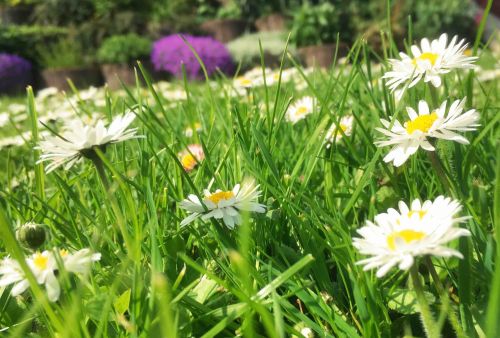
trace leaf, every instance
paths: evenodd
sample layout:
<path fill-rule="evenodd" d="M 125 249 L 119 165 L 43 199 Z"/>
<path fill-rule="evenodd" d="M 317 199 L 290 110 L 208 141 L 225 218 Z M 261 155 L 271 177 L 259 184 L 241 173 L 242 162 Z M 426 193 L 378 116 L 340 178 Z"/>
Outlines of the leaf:
<path fill-rule="evenodd" d="M 205 275 L 204 274 L 200 281 L 194 289 L 193 287 L 192 293 L 194 293 L 194 299 L 198 302 L 202 304 L 216 291 L 217 286 L 218 286 L 216 282 L 210 279 Z"/>
<path fill-rule="evenodd" d="M 411 290 L 403 289 L 395 289 L 387 296 L 389 297 L 388 306 L 391 310 L 393 310 L 402 314 L 414 314 L 420 312 L 415 292 Z M 433 304 L 436 299 L 433 294 L 424 291 L 425 298 L 429 304 Z"/>
<path fill-rule="evenodd" d="M 131 289 L 128 289 L 120 295 L 116 300 L 114 303 L 114 308 L 117 313 L 117 314 L 122 315 L 128 310 L 130 301 Z"/>

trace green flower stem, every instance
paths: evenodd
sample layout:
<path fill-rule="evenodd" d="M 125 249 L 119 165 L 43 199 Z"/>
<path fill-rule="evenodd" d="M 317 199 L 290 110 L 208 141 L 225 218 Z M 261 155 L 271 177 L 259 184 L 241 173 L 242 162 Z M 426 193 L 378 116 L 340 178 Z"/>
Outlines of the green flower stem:
<path fill-rule="evenodd" d="M 418 275 L 418 268 L 415 263 L 410 270 L 410 274 L 413 284 L 414 289 L 416 293 L 417 299 L 420 309 L 421 316 L 424 329 L 428 338 L 436 338 L 440 337 L 439 331 L 435 322 L 424 294 L 422 285 L 420 282 Z"/>
<path fill-rule="evenodd" d="M 448 176 L 436 151 L 437 150 L 433 151 L 428 151 L 427 154 L 431 163 L 432 166 L 440 181 L 444 188 L 445 192 L 449 195 L 453 195 L 450 183 L 448 179 Z M 428 141 L 435 147 L 435 142 Z"/>
<path fill-rule="evenodd" d="M 102 161 L 99 157 L 100 156 L 96 156 L 91 158 L 96 168 L 96 170 L 105 189 L 108 194 L 110 189 L 110 185 L 109 180 L 108 180 L 104 169 L 104 165 Z"/>
<path fill-rule="evenodd" d="M 446 302 L 450 302 L 448 295 L 437 273 L 430 257 L 425 257 L 424 261 L 426 265 L 433 280 L 436 289 L 440 297 L 443 304 Z M 460 324 L 459 320 L 455 311 L 451 305 L 448 311 L 448 316 L 450 323 L 454 329 L 456 333 L 459 338 L 463 337 L 467 337 L 464 332 Z"/>
<path fill-rule="evenodd" d="M 433 108 L 436 109 L 439 107 L 439 99 L 438 101 L 439 96 L 438 89 L 435 87 L 430 83 L 428 83 L 428 86 L 430 91 Z"/>
<path fill-rule="evenodd" d="M 99 177 L 105 189 L 106 194 L 108 198 L 111 203 L 111 206 L 117 219 L 116 224 L 117 224 L 122 235 L 128 252 L 132 255 L 135 251 L 133 249 L 132 242 L 125 225 L 123 216 L 122 215 L 115 196 L 111 193 L 110 184 L 105 172 L 104 165 L 103 161 L 97 152 L 98 150 L 101 156 L 103 156 L 102 152 L 98 148 L 92 149 L 90 153 L 85 155 L 93 162 Z"/>

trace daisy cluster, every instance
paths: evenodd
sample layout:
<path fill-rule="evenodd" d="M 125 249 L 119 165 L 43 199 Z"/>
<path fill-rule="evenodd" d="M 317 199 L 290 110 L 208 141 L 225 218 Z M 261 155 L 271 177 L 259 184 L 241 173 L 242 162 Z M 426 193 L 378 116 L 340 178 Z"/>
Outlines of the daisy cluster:
<path fill-rule="evenodd" d="M 469 231 L 458 226 L 469 217 L 460 217 L 461 203 L 444 196 L 440 196 L 433 200 L 414 199 L 409 206 L 403 201 L 399 202 L 398 210 L 391 208 L 377 215 L 357 231 L 360 237 L 354 237 L 352 245 L 363 255 L 370 256 L 357 262 L 366 269 L 377 269 L 377 277 L 383 277 L 395 266 L 405 271 L 414 265 L 419 256 L 462 257 L 459 252 L 446 246 L 459 237 L 471 235 Z M 145 138 L 134 124 L 139 113 L 131 109 L 109 121 L 91 113 L 75 118 L 75 107 L 90 100 L 96 109 L 106 107 L 106 90 L 90 88 L 71 97 L 50 87 L 38 93 L 36 103 L 41 109 L 40 119 L 45 124 L 64 121 L 64 126 L 56 133 L 42 132 L 36 148 L 41 154 L 36 164 L 44 164 L 47 174 L 62 168 L 69 171 L 78 162 L 87 160 L 93 162 L 99 171 L 96 150 L 105 153 L 107 148 L 117 143 Z M 466 98 L 434 104 L 419 100 L 416 108 L 406 107 L 407 118 L 402 122 L 395 118 L 381 120 L 382 127 L 376 128 L 385 138 L 375 141 L 377 147 L 392 147 L 382 160 L 397 167 L 403 166 L 420 148 L 429 152 L 436 151 L 436 140 L 452 141 L 468 145 L 468 139 L 460 133 L 476 130 L 479 126 L 479 113 L 474 109 L 466 108 Z M 265 213 L 268 207 L 259 201 L 264 194 L 254 179 L 247 179 L 239 183 L 233 182 L 226 186 L 214 176 L 204 191 L 194 191 L 178 202 L 183 217 L 179 227 L 189 227 L 208 221 L 232 230 L 242 223 L 246 216 L 250 218 L 256 213 Z M 444 34 L 435 41 L 422 40 L 420 46 L 411 46 L 411 54 L 400 53 L 400 59 L 388 60 L 392 69 L 382 77 L 397 99 L 420 82 L 428 83 L 437 88 L 443 85 L 443 76 L 457 69 L 472 69 L 476 57 L 465 55 L 466 44 L 455 37 L 448 41 L 448 37 Z M 30 286 L 27 274 L 32 273 L 38 284 L 45 286 L 49 301 L 59 300 L 60 287 L 57 275 L 62 270 L 82 277 L 89 272 L 91 264 L 100 260 L 100 254 L 84 249 L 71 253 L 65 250 L 54 249 L 34 253 L 26 257 L 23 264 L 10 257 L 4 258 L 0 265 L 0 286 L 12 285 L 11 294 L 17 297 Z M 302 74 L 295 68 L 278 71 L 258 68 L 249 71 L 224 85 L 217 95 L 251 101 L 256 88 L 264 86 L 277 86 L 282 83 L 290 84 L 300 91 L 309 85 L 303 78 L 311 71 L 306 69 Z M 181 133 L 190 140 L 172 154 L 177 158 L 177 169 L 184 175 L 209 169 L 207 149 L 201 136 L 204 131 L 203 123 L 190 121 Z M 334 110 L 320 102 L 318 97 L 301 93 L 296 98 L 291 96 L 281 116 L 289 128 L 299 128 L 320 112 Z M 347 114 L 332 114 L 321 135 L 321 147 L 330 148 L 337 143 L 347 142 L 355 132 L 355 120 L 358 116 Z M 154 86 L 164 97 L 168 105 L 189 99 L 186 90 L 161 81 Z M 20 112 L 14 115 L 0 114 L 0 126 L 22 122 L 23 107 L 12 106 L 10 110 Z M 22 139 L 9 144 L 24 144 L 30 136 L 22 134 Z M 140 92 L 147 101 L 149 92 Z M 215 191 L 212 187 L 215 181 L 219 185 Z"/>
<path fill-rule="evenodd" d="M 429 255 L 439 257 L 462 256 L 458 251 L 445 247 L 447 243 L 459 237 L 470 235 L 470 231 L 454 226 L 468 218 L 455 216 L 461 209 L 460 202 L 440 196 L 433 201 L 428 200 L 422 203 L 416 198 L 409 208 L 402 200 L 399 204 L 399 211 L 391 208 L 385 213 L 378 214 L 373 222 L 369 221 L 358 232 L 361 237 L 353 239 L 353 244 L 361 254 L 372 256 L 357 262 L 363 265 L 365 270 L 377 268 L 377 276 L 382 277 L 393 267 L 397 265 L 401 270 L 408 270 L 415 262 L 415 257 Z M 431 106 L 424 100 L 419 101 L 417 110 L 407 106 L 408 119 L 403 123 L 395 119 L 391 121 L 381 119 L 384 128 L 375 128 L 388 138 L 374 143 L 379 147 L 392 146 L 389 152 L 384 158 L 385 162 L 392 163 L 397 167 L 401 166 L 421 148 L 430 152 L 435 152 L 435 141 L 440 140 L 454 141 L 463 144 L 469 144 L 468 140 L 457 132 L 475 131 L 479 125 L 479 113 L 474 109 L 465 110 L 466 98 L 452 102 L 444 101 L 438 106 Z M 447 35 L 443 34 L 436 40 L 422 39 L 420 46 L 411 46 L 411 56 L 401 52 L 400 59 L 388 60 L 392 69 L 382 77 L 387 80 L 386 84 L 394 93 L 401 85 L 405 89 L 413 87 L 420 81 L 431 83 L 433 87 L 440 87 L 443 82 L 441 77 L 455 69 L 472 69 L 477 57 L 464 55 L 467 47 L 464 40 L 458 41 L 456 36 L 449 41 Z M 396 98 L 400 99 L 404 91 L 396 92 Z"/>
<path fill-rule="evenodd" d="M 54 302 L 58 300 L 60 295 L 61 289 L 59 282 L 56 276 L 61 269 L 82 277 L 88 274 L 92 263 L 100 260 L 101 256 L 100 253 L 94 253 L 88 249 L 84 249 L 74 252 L 70 252 L 64 249 L 59 250 L 54 249 L 49 251 L 37 252 L 25 258 L 25 262 L 31 272 L 36 279 L 37 283 L 44 286 L 49 300 Z M 0 288 L 12 284 L 11 295 L 15 296 L 19 295 L 29 288 L 30 284 L 26 276 L 26 272 L 18 261 L 6 256 L 0 263 Z"/>

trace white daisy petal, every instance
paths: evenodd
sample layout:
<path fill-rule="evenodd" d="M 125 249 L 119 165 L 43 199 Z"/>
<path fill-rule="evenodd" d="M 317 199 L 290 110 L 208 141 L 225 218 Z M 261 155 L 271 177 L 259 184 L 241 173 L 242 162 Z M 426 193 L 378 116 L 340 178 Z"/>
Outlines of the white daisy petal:
<path fill-rule="evenodd" d="M 446 111 L 447 102 L 443 102 L 440 107 L 434 110 L 430 111 L 428 104 L 422 100 L 418 103 L 418 113 L 412 107 L 407 107 L 408 116 L 411 118 L 403 124 L 404 128 L 399 121 L 395 121 L 394 125 L 390 129 L 390 122 L 383 120 L 380 121 L 385 128 L 375 128 L 389 139 L 376 141 L 374 144 L 380 147 L 387 146 L 392 146 L 391 151 L 382 159 L 386 162 L 393 162 L 394 166 L 399 166 L 405 163 L 408 158 L 420 148 L 430 152 L 436 150 L 428 140 L 432 138 L 436 138 L 453 141 L 463 144 L 469 144 L 468 140 L 464 137 L 456 133 L 456 131 L 471 131 L 477 129 L 480 114 L 473 109 L 463 113 L 463 109 L 465 104 L 465 99 L 454 101 Z"/>
<path fill-rule="evenodd" d="M 394 209 L 390 209 L 385 213 L 377 215 L 374 223 L 367 221 L 366 225 L 357 231 L 360 236 L 353 238 L 353 246 L 362 254 L 370 256 L 357 262 L 357 264 L 363 265 L 365 270 L 377 268 L 377 277 L 383 277 L 389 270 L 395 266 L 402 270 L 408 270 L 414 263 L 417 256 L 432 255 L 438 257 L 463 257 L 457 250 L 449 249 L 445 245 L 449 242 L 460 237 L 471 235 L 468 230 L 453 226 L 464 220 L 464 217 L 455 217 L 460 210 L 459 202 L 440 196 L 433 201 L 425 201 L 415 200 L 410 203 L 411 209 L 403 202 L 399 202 L 399 212 Z"/>
<path fill-rule="evenodd" d="M 442 83 L 441 77 L 454 69 L 469 69 L 474 67 L 473 63 L 477 60 L 477 57 L 468 57 L 464 53 L 467 46 L 462 39 L 457 45 L 456 43 L 457 37 L 455 36 L 447 46 L 447 35 L 443 34 L 436 40 L 430 41 L 425 38 L 421 40 L 420 46 L 414 45 L 410 47 L 412 57 L 409 56 L 404 53 L 400 53 L 400 59 L 389 59 L 392 70 L 384 74 L 383 78 L 388 79 L 386 84 L 393 92 L 406 85 L 410 88 L 415 85 L 422 79 L 426 82 L 430 82 L 435 87 L 440 87 Z"/>
<path fill-rule="evenodd" d="M 258 203 L 257 200 L 261 193 L 253 181 L 244 181 L 241 185 L 238 184 L 231 190 L 226 191 L 218 190 L 212 193 L 206 189 L 204 193 L 203 203 L 206 209 L 202 205 L 197 203 L 198 201 L 195 195 L 189 195 L 188 198 L 180 202 L 179 206 L 187 211 L 191 213 L 181 222 L 181 226 L 188 224 L 200 216 L 202 220 L 207 220 L 211 218 L 222 219 L 225 224 L 228 228 L 233 229 L 235 225 L 241 223 L 241 212 L 253 212 L 264 213 L 266 209 L 264 205 Z"/>
<path fill-rule="evenodd" d="M 62 138 L 59 136 L 52 136 L 42 140 L 36 148 L 41 150 L 42 154 L 37 162 L 38 163 L 47 161 L 52 162 L 45 168 L 48 173 L 63 165 L 67 171 L 79 159 L 84 156 L 85 152 L 90 150 L 94 147 L 104 147 L 109 144 L 120 142 L 130 139 L 143 137 L 136 134 L 137 128 L 127 129 L 135 118 L 134 112 L 128 112 L 124 116 L 115 118 L 111 123 L 107 129 L 104 125 L 104 121 L 98 120 L 94 126 L 88 125 L 84 125 L 82 121 L 76 120 L 68 123 L 61 133 Z"/>

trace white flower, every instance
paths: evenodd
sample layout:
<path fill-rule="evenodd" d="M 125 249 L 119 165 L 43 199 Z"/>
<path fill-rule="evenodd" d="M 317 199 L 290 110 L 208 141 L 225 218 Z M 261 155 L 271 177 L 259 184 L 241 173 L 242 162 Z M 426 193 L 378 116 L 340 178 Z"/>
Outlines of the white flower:
<path fill-rule="evenodd" d="M 299 74 L 296 68 L 289 68 L 287 69 L 282 69 L 281 74 L 281 82 L 283 83 L 291 81 L 293 78 Z M 268 85 L 272 85 L 278 83 L 280 79 L 280 71 L 278 70 L 273 72 L 265 78 Z"/>
<path fill-rule="evenodd" d="M 31 139 L 31 131 L 26 131 L 19 135 L 9 137 L 1 139 L 0 140 L 0 149 L 5 147 L 16 146 L 23 146 L 27 141 Z"/>
<path fill-rule="evenodd" d="M 107 129 L 104 125 L 104 121 L 98 120 L 95 126 L 89 125 L 84 125 L 81 120 L 74 120 L 71 124 L 67 126 L 61 137 L 57 136 L 52 136 L 41 141 L 38 149 L 41 149 L 43 153 L 37 163 L 51 161 L 46 170 L 50 172 L 62 165 L 68 169 L 77 161 L 94 147 L 104 147 L 110 144 L 124 141 L 129 139 L 141 137 L 136 135 L 137 128 L 127 129 L 136 117 L 131 111 L 124 115 L 115 118 Z"/>
<path fill-rule="evenodd" d="M 327 143 L 327 147 L 328 149 L 335 140 L 339 140 L 344 136 L 342 135 L 350 136 L 352 132 L 353 116 L 349 115 L 348 116 L 344 116 L 339 120 L 338 126 L 342 131 L 342 132 L 338 129 L 336 124 L 334 122 L 327 132 L 325 136 L 325 140 Z"/>
<path fill-rule="evenodd" d="M 25 104 L 13 103 L 8 106 L 9 113 L 10 112 L 14 114 L 25 113 L 26 113 L 27 109 L 26 105 Z"/>
<path fill-rule="evenodd" d="M 44 285 L 47 292 L 48 297 L 50 301 L 56 301 L 59 297 L 60 291 L 60 287 L 54 272 L 57 267 L 56 261 L 50 251 L 45 251 L 41 253 L 36 253 L 26 258 L 26 262 L 36 279 L 38 284 Z M 25 276 L 24 272 L 21 268 L 19 263 L 8 257 L 3 259 L 0 265 L 0 275 L 3 275 L 0 279 L 0 286 L 14 285 L 11 291 L 11 296 L 16 296 L 24 292 L 29 287 L 29 283 Z"/>
<path fill-rule="evenodd" d="M 188 224 L 200 217 L 204 220 L 211 218 L 222 219 L 228 228 L 233 229 L 235 225 L 241 224 L 241 217 L 240 212 L 245 211 L 262 213 L 265 212 L 265 206 L 256 202 L 261 193 L 255 185 L 251 182 L 244 182 L 241 187 L 239 183 L 231 190 L 227 191 L 217 190 L 212 193 L 208 190 L 204 190 L 204 196 L 202 201 L 195 195 L 191 194 L 184 200 L 180 203 L 180 207 L 192 213 L 181 222 L 181 226 Z"/>
<path fill-rule="evenodd" d="M 472 63 L 478 58 L 464 55 L 467 46 L 463 39 L 457 43 L 457 36 L 454 36 L 448 45 L 447 42 L 448 38 L 446 34 L 442 34 L 439 38 L 431 41 L 425 38 L 421 40 L 420 48 L 414 44 L 411 48 L 412 57 L 402 52 L 399 53 L 401 60 L 395 59 L 389 60 L 393 70 L 388 72 L 382 77 L 388 79 L 387 85 L 393 92 L 400 86 L 404 86 L 409 83 L 408 88 L 413 87 L 423 78 L 424 82 L 430 82 L 436 87 L 441 86 L 441 76 L 449 72 L 454 69 L 469 69 L 474 67 Z"/>
<path fill-rule="evenodd" d="M 7 113 L 0 113 L 0 128 L 4 126 L 10 122 L 10 115 Z"/>
<path fill-rule="evenodd" d="M 443 246 L 458 237 L 471 235 L 468 230 L 453 226 L 467 219 L 470 217 L 454 217 L 461 209 L 460 203 L 440 195 L 434 202 L 427 200 L 423 204 L 417 199 L 412 202 L 410 209 L 403 201 L 399 202 L 399 211 L 391 208 L 387 212 L 375 216 L 374 224 L 368 220 L 366 225 L 357 231 L 362 237 L 353 239 L 353 245 L 361 254 L 372 256 L 356 263 L 364 266 L 364 271 L 378 267 L 377 277 L 382 277 L 393 267 L 397 265 L 401 270 L 407 270 L 412 266 L 417 256 L 431 255 L 439 257 L 449 257 L 454 256 L 462 258 L 461 252 Z"/>
<path fill-rule="evenodd" d="M 198 133 L 199 133 L 204 130 L 201 124 L 202 123 L 197 122 L 191 127 L 191 126 L 186 128 L 184 131 L 184 135 L 187 137 L 192 137 L 194 133 L 193 130 L 194 130 Z"/>
<path fill-rule="evenodd" d="M 7 257 L 2 260 L 0 264 L 0 287 L 4 287 L 11 284 L 15 284 L 14 285 L 11 291 L 11 296 L 16 296 L 20 294 L 26 290 L 29 286 L 29 282 L 25 279 L 23 270 L 22 269 L 17 261 Z"/>
<path fill-rule="evenodd" d="M 249 77 L 244 76 L 240 76 L 236 78 L 235 78 L 233 83 L 236 89 L 243 88 L 251 88 L 253 87 L 258 83 L 255 81 L 256 80 Z"/>
<path fill-rule="evenodd" d="M 300 332 L 302 336 L 302 337 L 307 338 L 313 338 L 315 337 L 314 333 L 311 328 L 307 327 L 304 327 Z"/>
<path fill-rule="evenodd" d="M 58 268 L 56 257 L 52 251 L 38 252 L 26 258 L 26 263 L 33 274 L 38 284 L 44 285 L 49 300 L 53 302 L 57 301 L 60 295 L 60 286 L 56 276 Z M 17 261 L 7 257 L 2 260 L 0 264 L 0 288 L 14 283 L 14 285 L 11 291 L 11 296 L 17 296 L 29 288 L 29 283 L 25 276 L 24 272 Z M 80 275 L 86 275 L 90 269 L 91 263 L 100 260 L 100 253 L 93 253 L 88 249 L 83 249 L 71 254 L 64 250 L 60 250 L 60 255 L 63 261 L 65 269 L 70 272 Z"/>
<path fill-rule="evenodd" d="M 52 252 L 46 251 L 41 252 L 43 253 L 34 253 L 31 257 L 27 258 L 26 262 L 30 268 L 34 275 L 38 283 L 44 285 L 47 293 L 48 299 L 53 302 L 59 298 L 60 292 L 60 286 L 58 281 L 54 273 L 57 268 L 57 263 L 54 256 Z"/>
<path fill-rule="evenodd" d="M 93 253 L 90 249 L 86 248 L 70 254 L 67 250 L 60 250 L 60 255 L 63 260 L 64 268 L 69 272 L 82 275 L 86 275 L 90 271 L 91 263 L 99 261 L 101 257 L 101 253 Z"/>
<path fill-rule="evenodd" d="M 167 100 L 172 101 L 177 101 L 186 100 L 187 98 L 187 94 L 185 90 L 183 89 L 173 89 L 171 90 L 167 90 L 163 92 L 163 95 Z"/>
<path fill-rule="evenodd" d="M 478 126 L 479 114 L 476 110 L 472 109 L 463 113 L 465 103 L 465 99 L 454 101 L 450 106 L 447 113 L 447 101 L 443 102 L 439 108 L 430 112 L 428 105 L 425 101 L 420 101 L 418 107 L 418 115 L 413 108 L 407 107 L 407 112 L 410 119 L 402 125 L 399 121 L 395 121 L 394 125 L 389 130 L 390 122 L 382 119 L 381 122 L 385 128 L 375 128 L 380 132 L 389 137 L 388 140 L 375 142 L 377 146 L 393 146 L 389 153 L 384 157 L 384 162 L 393 162 L 395 166 L 400 166 L 413 154 L 421 147 L 428 151 L 434 151 L 435 149 L 429 142 L 428 138 L 436 138 L 454 141 L 464 144 L 469 144 L 468 140 L 464 137 L 456 133 L 456 131 L 473 131 Z"/>
<path fill-rule="evenodd" d="M 185 171 L 189 171 L 193 170 L 196 166 L 198 164 L 205 158 L 205 155 L 202 146 L 198 144 L 191 144 L 184 150 L 178 154 L 179 159 Z"/>
<path fill-rule="evenodd" d="M 43 101 L 47 98 L 55 95 L 59 92 L 57 88 L 53 87 L 48 87 L 38 91 L 36 97 L 37 102 L 39 102 Z"/>
<path fill-rule="evenodd" d="M 314 107 L 314 101 L 312 97 L 306 96 L 297 101 L 289 107 L 287 111 L 285 116 L 286 120 L 294 124 L 301 120 L 306 118 L 309 114 L 313 113 Z"/>

